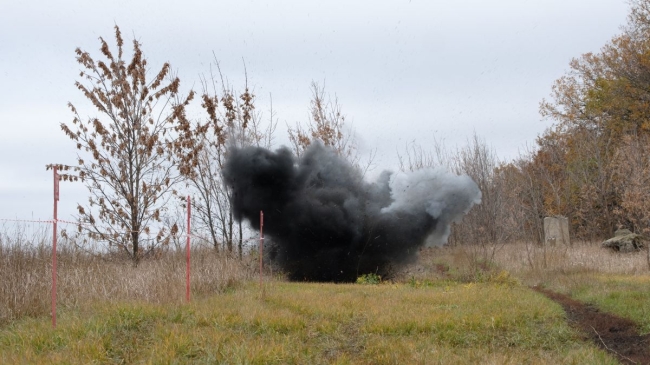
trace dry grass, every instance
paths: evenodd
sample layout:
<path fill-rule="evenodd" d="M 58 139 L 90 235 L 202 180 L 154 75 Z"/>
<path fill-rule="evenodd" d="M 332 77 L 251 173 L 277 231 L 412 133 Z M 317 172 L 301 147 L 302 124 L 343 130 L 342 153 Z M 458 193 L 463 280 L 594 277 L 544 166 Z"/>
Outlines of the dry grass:
<path fill-rule="evenodd" d="M 648 267 L 645 252 L 629 253 L 621 254 L 601 247 L 599 243 L 580 242 L 569 246 L 560 245 L 556 246 L 544 246 L 528 244 L 517 244 L 507 245 L 495 255 L 495 262 L 501 267 L 511 272 L 528 276 L 533 280 L 535 276 L 542 275 L 539 279 L 543 279 L 543 274 L 579 272 L 596 272 L 606 274 L 618 274 L 631 275 L 648 274 Z"/>
<path fill-rule="evenodd" d="M 480 250 L 473 246 L 462 246 L 422 249 L 418 262 L 406 268 L 397 276 L 398 280 L 433 278 L 450 278 L 463 281 L 474 281 L 481 276 L 504 270 L 521 280 L 526 285 L 545 285 L 565 277 L 572 277 L 578 274 L 611 274 L 632 276 L 649 275 L 646 252 L 642 252 L 620 254 L 600 247 L 600 243 L 586 243 L 582 242 L 567 246 L 543 246 L 521 243 L 505 244 L 485 250 Z"/>
<path fill-rule="evenodd" d="M 158 253 L 157 257 L 142 260 L 138 267 L 134 267 L 129 260 L 120 259 L 107 255 L 95 255 L 76 248 L 69 242 L 63 240 L 58 247 L 57 303 L 59 308 L 73 308 L 99 301 L 140 301 L 159 304 L 182 303 L 185 298 L 185 253 L 173 250 Z M 0 233 L 0 319 L 0 326 L 21 317 L 49 315 L 51 304 L 51 238 L 45 230 L 28 237 L 22 232 Z M 233 256 L 217 253 L 207 247 L 192 250 L 191 283 L 192 296 L 201 296 L 223 291 L 250 279 L 254 265 L 249 260 L 243 262 Z"/>

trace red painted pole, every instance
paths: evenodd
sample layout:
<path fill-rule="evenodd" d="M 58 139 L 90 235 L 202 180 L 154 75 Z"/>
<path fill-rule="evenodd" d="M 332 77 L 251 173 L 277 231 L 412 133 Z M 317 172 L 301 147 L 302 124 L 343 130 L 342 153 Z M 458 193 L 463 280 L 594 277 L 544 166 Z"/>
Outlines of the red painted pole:
<path fill-rule="evenodd" d="M 56 284 L 57 278 L 57 209 L 57 203 L 59 199 L 59 182 L 57 170 L 56 165 L 53 168 L 54 191 L 53 214 L 53 236 L 52 259 L 52 285 L 51 292 L 52 320 L 52 324 L 53 328 L 56 328 L 56 308 L 57 288 Z"/>
<path fill-rule="evenodd" d="M 262 258 L 264 257 L 264 212 L 260 210 L 260 288 L 262 291 L 262 295 L 264 295 L 264 287 L 262 284 L 262 274 L 263 262 Z"/>
<path fill-rule="evenodd" d="M 186 255 L 186 300 L 189 304 L 190 300 L 190 240 L 191 208 L 190 197 L 188 194 L 187 199 L 187 232 Z"/>

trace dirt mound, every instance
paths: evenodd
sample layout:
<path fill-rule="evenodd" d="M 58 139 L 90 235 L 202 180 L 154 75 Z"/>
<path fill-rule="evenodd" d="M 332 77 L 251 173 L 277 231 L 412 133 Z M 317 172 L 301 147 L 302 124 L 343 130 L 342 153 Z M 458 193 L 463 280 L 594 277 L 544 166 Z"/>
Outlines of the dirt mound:
<path fill-rule="evenodd" d="M 584 304 L 569 297 L 540 287 L 533 287 L 533 289 L 543 294 L 561 305 L 565 311 L 571 325 L 580 330 L 590 340 L 615 356 L 622 362 L 628 364 L 650 364 L 650 334 L 642 336 L 638 333 L 636 324 L 632 321 L 609 313 L 603 312 L 592 306 Z"/>

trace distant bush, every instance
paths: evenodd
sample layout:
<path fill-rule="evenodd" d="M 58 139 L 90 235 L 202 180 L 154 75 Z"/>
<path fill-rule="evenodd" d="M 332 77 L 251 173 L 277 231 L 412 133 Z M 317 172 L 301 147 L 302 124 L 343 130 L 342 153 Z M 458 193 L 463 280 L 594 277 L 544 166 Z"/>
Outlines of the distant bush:
<path fill-rule="evenodd" d="M 370 274 L 365 274 L 358 277 L 356 282 L 357 284 L 372 285 L 376 285 L 381 283 L 381 276 L 373 273 L 368 273 Z"/>

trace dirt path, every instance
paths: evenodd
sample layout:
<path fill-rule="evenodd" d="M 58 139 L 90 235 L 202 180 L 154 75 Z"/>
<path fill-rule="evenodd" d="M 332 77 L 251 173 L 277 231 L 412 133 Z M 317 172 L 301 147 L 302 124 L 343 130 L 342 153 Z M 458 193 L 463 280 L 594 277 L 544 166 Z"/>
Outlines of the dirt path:
<path fill-rule="evenodd" d="M 593 306 L 584 304 L 569 297 L 540 287 L 532 288 L 558 303 L 563 307 L 572 326 L 580 330 L 590 340 L 615 356 L 624 364 L 650 364 L 650 334 L 642 336 L 638 333 L 636 324 L 630 320 L 616 316 L 610 313 L 602 312 Z"/>

